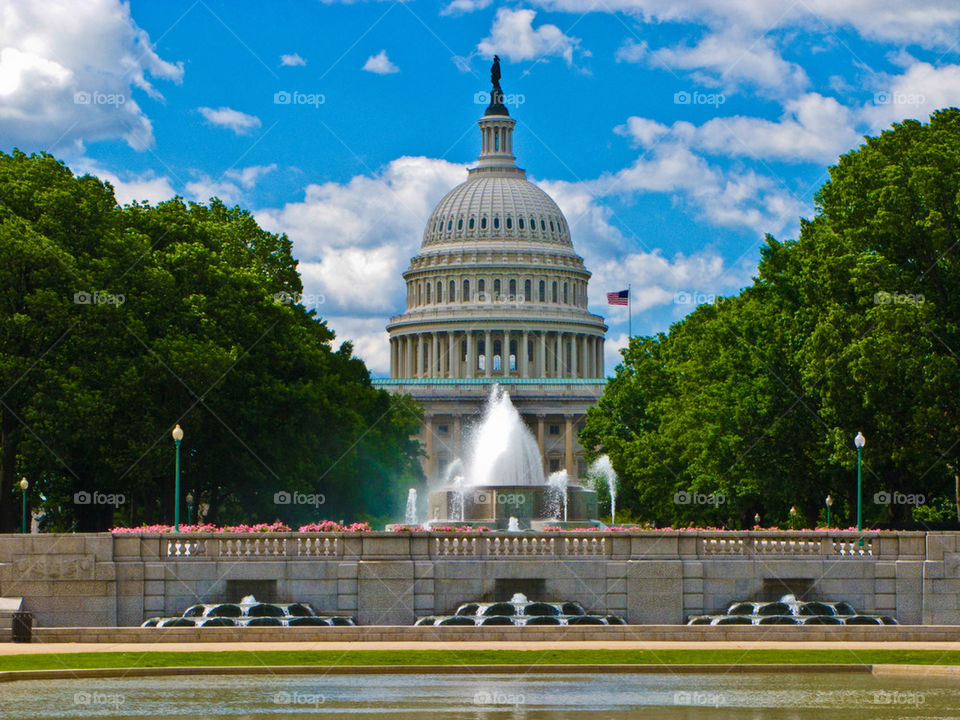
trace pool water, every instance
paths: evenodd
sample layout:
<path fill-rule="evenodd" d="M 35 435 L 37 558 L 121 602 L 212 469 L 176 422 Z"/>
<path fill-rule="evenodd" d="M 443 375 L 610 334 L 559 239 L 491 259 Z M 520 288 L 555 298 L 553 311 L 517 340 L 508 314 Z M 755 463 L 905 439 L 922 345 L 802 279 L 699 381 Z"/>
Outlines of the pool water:
<path fill-rule="evenodd" d="M 182 718 L 329 718 L 333 716 L 409 718 L 534 719 L 545 718 L 621 718 L 765 720 L 846 720 L 900 718 L 960 718 L 960 684 L 956 680 L 883 677 L 863 673 L 805 674 L 660 674 L 459 674 L 271 675 L 23 681 L 0 684 L 0 718 L 127 718 L 175 720 Z"/>

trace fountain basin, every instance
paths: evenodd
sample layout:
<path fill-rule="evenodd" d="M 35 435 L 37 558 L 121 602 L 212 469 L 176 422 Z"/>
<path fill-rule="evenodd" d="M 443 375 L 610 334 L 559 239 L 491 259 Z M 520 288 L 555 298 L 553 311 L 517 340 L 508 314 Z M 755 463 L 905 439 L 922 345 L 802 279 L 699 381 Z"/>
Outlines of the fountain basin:
<path fill-rule="evenodd" d="M 450 523 L 483 525 L 496 529 L 507 529 L 510 517 L 517 517 L 520 529 L 537 529 L 545 526 L 590 527 L 596 524 L 590 521 L 597 516 L 597 497 L 595 491 L 576 485 L 566 487 L 567 521 L 552 516 L 555 502 L 551 495 L 553 491 L 548 485 L 528 486 L 500 486 L 468 487 L 463 490 L 463 520 L 456 519 L 459 500 L 459 491 L 453 488 L 444 488 L 430 493 L 428 497 L 429 513 L 432 523 Z"/>

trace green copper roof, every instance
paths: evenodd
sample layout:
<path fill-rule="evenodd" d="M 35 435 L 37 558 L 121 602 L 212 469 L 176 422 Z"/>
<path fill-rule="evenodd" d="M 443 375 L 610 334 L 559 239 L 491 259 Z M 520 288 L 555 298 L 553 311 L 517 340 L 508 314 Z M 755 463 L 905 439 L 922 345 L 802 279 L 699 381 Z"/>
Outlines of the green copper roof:
<path fill-rule="evenodd" d="M 384 386 L 395 385 L 419 385 L 424 386 L 435 385 L 439 386 L 460 385 L 486 385 L 496 383 L 503 385 L 568 385 L 572 386 L 606 384 L 606 378 L 520 378 L 484 377 L 482 378 L 378 378 L 372 379 L 372 384 Z"/>

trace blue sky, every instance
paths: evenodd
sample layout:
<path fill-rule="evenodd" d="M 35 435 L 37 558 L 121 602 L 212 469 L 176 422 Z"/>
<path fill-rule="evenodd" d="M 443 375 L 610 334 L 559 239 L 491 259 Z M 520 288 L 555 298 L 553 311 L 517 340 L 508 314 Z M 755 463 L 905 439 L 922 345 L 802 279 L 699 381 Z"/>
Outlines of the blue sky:
<path fill-rule="evenodd" d="M 751 280 L 764 233 L 795 237 L 800 217 L 813 214 L 813 194 L 836 157 L 891 123 L 955 104 L 960 93 L 960 5 L 952 0 L 729 0 L 572 0 L 400 2 L 294 0 L 268 3 L 204 0 L 101 0 L 37 3 L 26 0 L 0 0 L 0 150 L 51 151 L 79 172 L 91 172 L 114 183 L 119 201 L 158 201 L 177 195 L 202 202 L 215 195 L 253 210 L 263 227 L 291 235 L 308 294 L 341 339 L 351 339 L 376 375 L 388 367 L 385 319 L 403 308 L 402 272 L 417 249 L 428 213 L 447 190 L 462 181 L 478 150 L 476 93 L 488 89 L 491 54 L 502 56 L 504 91 L 513 95 L 518 163 L 557 200 L 570 222 L 575 246 L 593 273 L 590 308 L 608 319 L 607 368 L 611 372 L 626 341 L 627 309 L 604 305 L 604 292 L 633 285 L 635 334 L 662 331 L 710 296 L 733 293 Z"/>

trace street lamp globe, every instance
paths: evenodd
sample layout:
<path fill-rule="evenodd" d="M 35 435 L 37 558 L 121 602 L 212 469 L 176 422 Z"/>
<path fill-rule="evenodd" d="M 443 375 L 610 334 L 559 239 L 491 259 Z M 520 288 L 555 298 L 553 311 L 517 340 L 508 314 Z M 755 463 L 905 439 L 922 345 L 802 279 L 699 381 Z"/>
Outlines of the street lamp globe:
<path fill-rule="evenodd" d="M 854 443 L 857 448 L 863 448 L 865 445 L 865 438 L 862 432 L 858 432 L 854 439 Z"/>
<path fill-rule="evenodd" d="M 171 433 L 171 434 L 174 441 L 179 443 L 182 439 L 184 434 L 182 428 L 177 423 Z"/>
<path fill-rule="evenodd" d="M 25 491 L 29 488 L 29 483 L 25 477 L 23 477 L 20 482 L 18 486 L 22 489 L 21 490 Z"/>
<path fill-rule="evenodd" d="M 825 500 L 825 503 L 827 507 L 832 507 L 834 501 L 831 495 L 828 494 L 828 495 Z"/>

